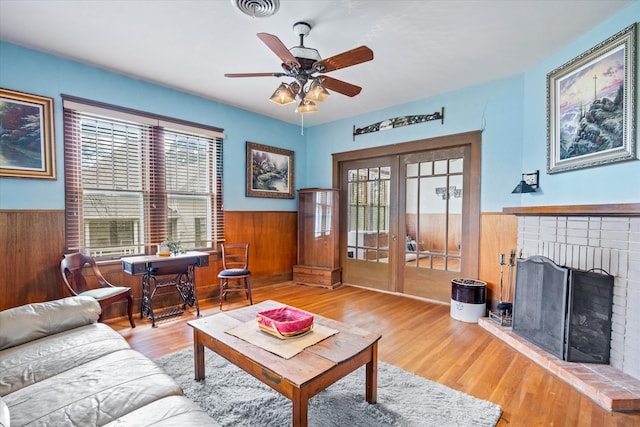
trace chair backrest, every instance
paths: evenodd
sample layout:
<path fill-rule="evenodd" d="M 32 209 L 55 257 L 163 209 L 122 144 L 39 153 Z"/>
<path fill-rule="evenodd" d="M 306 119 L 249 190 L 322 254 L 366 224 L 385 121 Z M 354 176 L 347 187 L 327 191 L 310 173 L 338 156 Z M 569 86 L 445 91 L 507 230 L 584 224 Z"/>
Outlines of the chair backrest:
<path fill-rule="evenodd" d="M 94 258 L 80 253 L 66 254 L 60 264 L 60 270 L 66 286 L 73 295 L 76 295 L 89 289 L 86 279 L 83 273 L 84 268 L 87 264 L 91 267 L 96 278 L 101 286 L 105 287 L 112 286 L 101 274 Z"/>
<path fill-rule="evenodd" d="M 222 261 L 223 269 L 248 269 L 249 259 L 249 243 L 235 243 L 233 244 L 221 244 L 222 254 Z"/>

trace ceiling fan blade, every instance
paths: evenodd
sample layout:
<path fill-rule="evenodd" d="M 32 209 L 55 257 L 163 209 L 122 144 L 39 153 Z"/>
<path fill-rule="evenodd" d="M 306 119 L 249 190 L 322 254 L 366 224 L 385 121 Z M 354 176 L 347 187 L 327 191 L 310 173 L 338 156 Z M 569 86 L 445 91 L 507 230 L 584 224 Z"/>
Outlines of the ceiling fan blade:
<path fill-rule="evenodd" d="M 340 93 L 347 96 L 352 97 L 357 95 L 361 92 L 362 88 L 347 82 L 330 77 L 326 76 L 322 76 L 317 79 L 322 80 L 321 84 L 327 89 Z"/>
<path fill-rule="evenodd" d="M 240 77 L 281 77 L 286 75 L 284 73 L 276 72 L 266 72 L 264 73 L 228 73 L 223 75 L 226 77 L 233 77 L 231 78 Z"/>
<path fill-rule="evenodd" d="M 301 66 L 297 59 L 293 56 L 289 50 L 282 42 L 277 36 L 266 33 L 258 33 L 257 35 L 267 46 L 286 64 L 292 67 L 300 68 Z"/>
<path fill-rule="evenodd" d="M 361 46 L 328 58 L 326 58 L 314 63 L 312 67 L 318 69 L 319 72 L 324 73 L 351 66 L 372 60 L 373 58 L 373 51 L 366 46 Z"/>

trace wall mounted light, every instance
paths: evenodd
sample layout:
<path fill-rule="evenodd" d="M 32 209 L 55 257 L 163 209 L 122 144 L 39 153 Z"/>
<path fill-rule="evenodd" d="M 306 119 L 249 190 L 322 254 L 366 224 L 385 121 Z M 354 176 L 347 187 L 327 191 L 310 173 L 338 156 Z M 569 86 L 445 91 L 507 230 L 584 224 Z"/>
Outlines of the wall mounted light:
<path fill-rule="evenodd" d="M 523 173 L 521 181 L 517 185 L 512 192 L 512 194 L 526 193 L 537 192 L 539 185 L 539 170 L 534 171 L 536 172 Z"/>

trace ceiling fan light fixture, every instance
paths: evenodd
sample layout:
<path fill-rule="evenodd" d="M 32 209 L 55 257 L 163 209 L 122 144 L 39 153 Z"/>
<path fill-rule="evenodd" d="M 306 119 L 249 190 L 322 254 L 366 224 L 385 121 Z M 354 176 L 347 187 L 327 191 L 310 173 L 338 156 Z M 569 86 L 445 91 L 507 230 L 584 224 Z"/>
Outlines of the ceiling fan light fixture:
<path fill-rule="evenodd" d="M 305 97 L 306 101 L 307 100 L 318 102 L 323 102 L 330 94 L 322 85 L 318 80 L 313 80 Z"/>
<path fill-rule="evenodd" d="M 270 98 L 272 102 L 282 105 L 285 105 L 294 102 L 295 100 L 296 93 L 291 90 L 291 88 L 282 82 Z"/>
<path fill-rule="evenodd" d="M 316 104 L 312 101 L 307 100 L 303 99 L 298 106 L 295 111 L 298 113 L 302 114 L 316 112 L 317 108 Z"/>
<path fill-rule="evenodd" d="M 292 82 L 288 85 L 289 89 L 295 98 L 296 95 L 299 94 L 301 88 L 300 84 L 296 81 Z"/>
<path fill-rule="evenodd" d="M 323 102 L 331 93 L 325 88 L 325 84 L 334 92 L 351 97 L 359 94 L 363 88 L 334 78 L 317 76 L 315 74 L 333 71 L 373 60 L 373 51 L 364 45 L 341 53 L 328 58 L 322 59 L 316 49 L 304 47 L 304 37 L 310 33 L 311 27 L 309 23 L 301 21 L 295 23 L 293 28 L 294 32 L 300 39 L 299 45 L 289 49 L 277 36 L 264 32 L 257 33 L 257 37 L 281 60 L 282 72 L 239 73 L 225 74 L 226 77 L 287 77 L 296 80 L 289 83 L 281 83 L 270 98 L 272 102 L 282 105 L 294 102 L 297 98 L 300 102 L 295 110 L 302 118 L 305 113 L 316 112 L 317 108 L 316 102 Z M 238 3 L 243 2 L 250 5 L 252 1 L 276 1 L 274 0 L 231 0 Z M 251 5 L 254 10 L 256 5 Z"/>

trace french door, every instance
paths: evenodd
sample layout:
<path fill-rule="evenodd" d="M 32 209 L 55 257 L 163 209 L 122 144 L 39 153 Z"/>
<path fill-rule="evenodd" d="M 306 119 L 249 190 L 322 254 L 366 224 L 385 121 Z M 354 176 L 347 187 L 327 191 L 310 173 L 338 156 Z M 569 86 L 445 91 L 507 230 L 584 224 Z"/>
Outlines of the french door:
<path fill-rule="evenodd" d="M 397 216 L 397 176 L 391 176 L 393 170 L 397 175 L 397 158 L 391 157 L 374 158 L 343 163 L 342 175 L 340 225 L 341 223 L 341 242 L 346 239 L 346 247 L 341 252 L 342 282 L 349 283 L 387 291 L 395 291 L 396 287 L 394 278 L 396 253 L 397 227 L 395 220 Z"/>
<path fill-rule="evenodd" d="M 451 280 L 460 276 L 476 278 L 478 266 L 479 185 L 477 185 L 479 169 L 479 136 L 476 144 L 445 144 L 440 148 L 427 149 L 410 145 L 406 147 L 423 149 L 367 158 L 337 161 L 339 172 L 342 281 L 346 283 L 446 302 L 450 302 Z"/>

